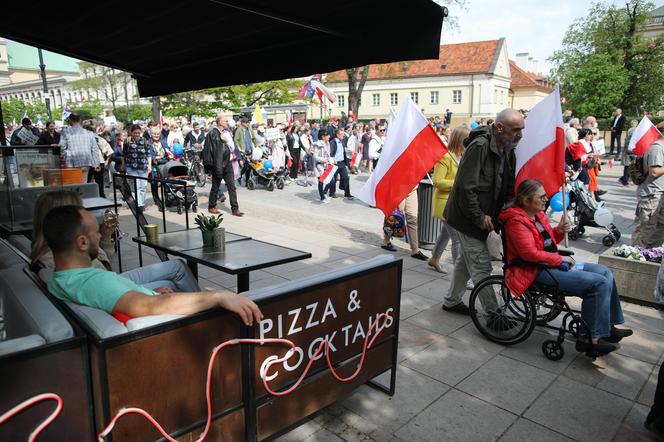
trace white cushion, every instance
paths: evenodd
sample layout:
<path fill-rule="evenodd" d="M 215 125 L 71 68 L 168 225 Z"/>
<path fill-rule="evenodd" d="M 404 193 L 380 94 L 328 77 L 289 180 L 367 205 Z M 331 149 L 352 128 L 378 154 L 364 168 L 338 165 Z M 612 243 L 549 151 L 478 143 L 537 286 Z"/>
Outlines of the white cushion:
<path fill-rule="evenodd" d="M 69 301 L 64 301 L 79 318 L 84 322 L 101 338 L 107 338 L 125 333 L 129 330 L 122 323 L 109 314 L 102 310 L 95 308 L 82 305 Z"/>
<path fill-rule="evenodd" d="M 130 332 L 155 325 L 179 319 L 186 315 L 152 315 L 150 316 L 146 316 L 134 318 L 126 322 L 126 327 Z"/>

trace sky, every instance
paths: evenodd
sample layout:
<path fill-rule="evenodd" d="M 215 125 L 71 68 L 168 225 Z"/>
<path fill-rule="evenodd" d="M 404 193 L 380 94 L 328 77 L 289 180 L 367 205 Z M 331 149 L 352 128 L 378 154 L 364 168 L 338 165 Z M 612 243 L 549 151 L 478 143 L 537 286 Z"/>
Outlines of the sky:
<path fill-rule="evenodd" d="M 441 37 L 441 44 L 498 39 L 505 36 L 509 58 L 514 59 L 516 53 L 527 52 L 538 61 L 538 71 L 547 75 L 552 65 L 545 60 L 562 47 L 562 40 L 566 31 L 576 18 L 581 17 L 589 8 L 592 2 L 588 0 L 557 0 L 553 1 L 535 0 L 467 0 L 466 10 L 450 7 L 450 15 L 458 18 L 459 28 L 454 31 L 444 30 Z M 664 5 L 664 0 L 651 1 L 658 7 Z M 618 5 L 625 4 L 619 0 L 612 3 Z"/>

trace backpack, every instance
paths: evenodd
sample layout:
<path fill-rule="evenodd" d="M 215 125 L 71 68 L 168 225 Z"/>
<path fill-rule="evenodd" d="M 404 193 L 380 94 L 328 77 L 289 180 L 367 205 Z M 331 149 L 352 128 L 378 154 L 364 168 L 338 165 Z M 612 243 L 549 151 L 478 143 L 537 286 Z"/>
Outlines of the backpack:
<path fill-rule="evenodd" d="M 636 158 L 630 165 L 628 169 L 629 173 L 629 177 L 634 184 L 639 185 L 643 183 L 647 179 L 647 175 L 644 172 L 644 163 L 643 156 Z"/>

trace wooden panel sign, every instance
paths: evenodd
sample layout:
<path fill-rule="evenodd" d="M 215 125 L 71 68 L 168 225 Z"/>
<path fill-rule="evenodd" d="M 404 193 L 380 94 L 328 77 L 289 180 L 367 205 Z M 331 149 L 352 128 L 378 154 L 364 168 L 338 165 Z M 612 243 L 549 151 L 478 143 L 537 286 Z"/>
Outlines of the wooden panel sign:
<path fill-rule="evenodd" d="M 285 294 L 260 304 L 264 317 L 256 329 L 256 338 L 286 338 L 296 345 L 295 351 L 287 361 L 274 365 L 266 371 L 269 362 L 287 353 L 287 348 L 271 345 L 255 347 L 255 388 L 257 404 L 256 415 L 258 439 L 263 439 L 285 429 L 309 415 L 349 394 L 356 388 L 381 373 L 395 367 L 400 298 L 401 262 L 397 261 L 386 265 L 294 293 Z M 329 341 L 330 359 L 341 377 L 347 377 L 356 372 L 369 331 L 379 314 L 386 314 L 378 324 L 384 326 L 378 338 L 367 352 L 362 370 L 353 381 L 342 382 L 335 378 L 329 369 L 325 351 L 316 356 L 316 351 L 324 340 Z M 263 377 L 267 378 L 271 391 L 286 390 L 301 377 L 312 357 L 316 359 L 301 385 L 287 396 L 271 396 L 264 388 Z"/>

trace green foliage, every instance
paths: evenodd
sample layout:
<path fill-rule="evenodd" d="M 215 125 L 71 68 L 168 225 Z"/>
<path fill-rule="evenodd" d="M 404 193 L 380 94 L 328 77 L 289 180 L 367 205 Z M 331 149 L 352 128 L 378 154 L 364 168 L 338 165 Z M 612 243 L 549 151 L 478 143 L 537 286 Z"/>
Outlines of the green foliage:
<path fill-rule="evenodd" d="M 72 112 L 78 113 L 81 117 L 82 120 L 89 119 L 94 119 L 102 117 L 104 114 L 104 108 L 98 100 L 88 100 L 80 105 L 70 105 Z M 58 107 L 54 109 L 53 108 L 52 113 L 54 120 L 60 120 L 62 115 L 63 107 Z"/>
<path fill-rule="evenodd" d="M 113 110 L 116 111 L 116 104 L 122 95 L 123 97 L 126 83 L 133 81 L 128 73 L 111 68 L 87 62 L 80 62 L 81 78 L 71 83 L 75 89 L 87 91 L 89 96 L 93 90 L 96 96 L 103 97 L 105 101 L 110 102 Z"/>
<path fill-rule="evenodd" d="M 550 59 L 554 65 L 551 81 L 561 83 L 561 92 L 567 99 L 566 108 L 571 110 L 578 116 L 609 116 L 616 106 L 622 107 L 629 114 L 641 114 L 646 111 L 655 112 L 661 104 L 664 93 L 664 35 L 651 39 L 643 36 L 643 31 L 654 5 L 644 0 L 626 0 L 624 7 L 601 3 L 594 3 L 586 15 L 576 20 L 568 29 L 563 40 L 563 49 L 556 51 Z"/>
<path fill-rule="evenodd" d="M 17 99 L 10 99 L 12 100 L 2 102 L 3 117 L 6 123 L 14 123 L 19 124 L 23 116 L 26 115 L 34 122 L 39 118 L 45 121 L 48 120 L 48 116 L 45 104 L 41 102 L 35 103 L 36 104 L 26 103 Z"/>
<path fill-rule="evenodd" d="M 578 116 L 600 115 L 605 116 L 611 115 L 618 104 L 622 102 L 625 90 L 628 84 L 628 77 L 625 71 L 619 66 L 611 62 L 610 57 L 605 54 L 593 54 L 587 58 L 586 63 L 569 67 L 563 72 L 558 80 L 561 85 L 561 94 L 566 97 L 566 105 Z"/>
<path fill-rule="evenodd" d="M 287 104 L 292 102 L 298 98 L 298 91 L 303 85 L 305 81 L 288 79 L 289 80 L 281 80 L 237 85 L 219 88 L 209 89 L 215 96 L 218 109 L 229 110 L 238 113 L 242 107 L 250 107 L 256 104 Z"/>
<path fill-rule="evenodd" d="M 195 219 L 195 223 L 201 231 L 211 231 L 216 229 L 220 227 L 220 226 L 223 221 L 223 216 L 220 214 L 216 216 L 209 216 L 202 214 L 198 214 Z"/>
<path fill-rule="evenodd" d="M 135 120 L 150 120 L 152 117 L 152 106 L 147 104 L 130 104 L 128 112 L 126 106 L 121 106 L 116 108 L 114 112 L 114 116 L 120 121 L 127 122 L 131 122 Z"/>
<path fill-rule="evenodd" d="M 163 111 L 163 115 L 171 117 L 186 116 L 189 121 L 193 115 L 207 117 L 211 117 L 216 115 L 216 109 L 219 107 L 215 99 L 215 95 L 208 90 L 202 90 L 200 91 L 192 91 L 168 95 L 163 97 L 161 104 Z"/>

